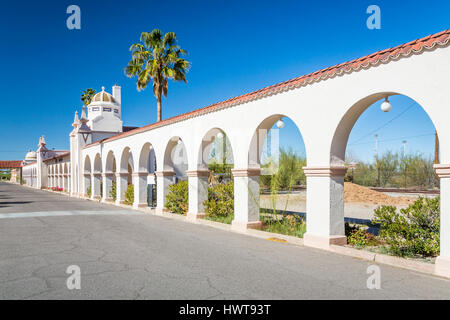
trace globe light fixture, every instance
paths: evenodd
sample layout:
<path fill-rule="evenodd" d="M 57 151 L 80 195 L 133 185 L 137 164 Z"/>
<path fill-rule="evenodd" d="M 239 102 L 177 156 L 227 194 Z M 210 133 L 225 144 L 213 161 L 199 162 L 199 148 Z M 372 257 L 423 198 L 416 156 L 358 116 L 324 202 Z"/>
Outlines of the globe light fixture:
<path fill-rule="evenodd" d="M 384 112 L 389 112 L 392 108 L 392 106 L 388 99 L 388 97 L 386 97 L 384 102 L 381 105 L 381 110 Z"/>
<path fill-rule="evenodd" d="M 284 128 L 285 123 L 284 122 L 281 118 L 280 120 L 278 120 L 276 124 L 277 128 L 281 129 Z"/>

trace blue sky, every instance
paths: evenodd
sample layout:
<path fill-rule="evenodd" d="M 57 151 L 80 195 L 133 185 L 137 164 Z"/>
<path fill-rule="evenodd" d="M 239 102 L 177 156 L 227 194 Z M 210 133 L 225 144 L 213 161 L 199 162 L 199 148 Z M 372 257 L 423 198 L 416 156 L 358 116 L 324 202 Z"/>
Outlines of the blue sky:
<path fill-rule="evenodd" d="M 36 149 L 39 135 L 45 135 L 49 146 L 67 150 L 74 112 L 81 109 L 80 92 L 89 87 L 99 90 L 103 84 L 109 92 L 114 82 L 122 86 L 122 109 L 124 124 L 140 126 L 154 122 L 156 118 L 156 103 L 151 91 L 136 92 L 135 81 L 124 76 L 123 70 L 129 59 L 129 46 L 138 40 L 140 33 L 156 28 L 177 33 L 180 45 L 188 51 L 192 67 L 188 75 L 188 83 L 169 83 L 169 97 L 163 101 L 163 118 L 169 117 L 214 103 L 238 95 L 425 36 L 449 28 L 450 1 L 258 1 L 133 1 L 49 1 L 2 2 L 0 9 L 1 67 L 0 83 L 2 124 L 0 132 L 0 159 L 22 159 L 28 149 Z M 380 150 L 400 150 L 402 141 L 406 136 L 408 150 L 430 154 L 433 150 L 433 125 L 421 108 L 414 106 L 388 126 L 379 130 Z M 360 143 L 348 146 L 354 156 L 362 160 L 370 160 L 374 151 L 374 134 L 360 139 L 407 108 L 412 102 L 404 97 L 392 98 L 394 109 L 389 113 L 382 113 L 377 105 L 369 108 L 358 121 L 350 137 L 350 144 L 355 141 Z M 301 152 L 301 140 L 295 127 L 288 121 L 280 136 L 282 145 Z M 381 7 L 382 30 L 369 30 L 366 26 L 366 9 L 371 3 Z M 81 7 L 81 30 L 67 30 L 66 25 L 66 8 L 73 3 Z"/>

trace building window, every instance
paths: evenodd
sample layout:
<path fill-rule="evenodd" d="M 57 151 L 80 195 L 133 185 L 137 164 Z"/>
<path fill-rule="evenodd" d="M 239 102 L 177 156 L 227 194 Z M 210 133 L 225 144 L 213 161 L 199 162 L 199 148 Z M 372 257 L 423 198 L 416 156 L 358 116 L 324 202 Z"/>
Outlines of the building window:
<path fill-rule="evenodd" d="M 99 111 L 99 107 L 94 107 L 93 106 L 92 111 Z"/>
<path fill-rule="evenodd" d="M 112 109 L 110 108 L 103 108 L 103 111 L 111 112 Z"/>
<path fill-rule="evenodd" d="M 118 109 L 114 109 L 114 113 L 118 113 Z"/>

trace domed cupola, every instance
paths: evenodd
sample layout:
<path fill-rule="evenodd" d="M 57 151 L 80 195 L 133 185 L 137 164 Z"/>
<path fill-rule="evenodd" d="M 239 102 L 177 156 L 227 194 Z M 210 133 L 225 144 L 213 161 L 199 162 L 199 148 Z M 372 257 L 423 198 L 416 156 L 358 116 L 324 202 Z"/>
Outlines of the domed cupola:
<path fill-rule="evenodd" d="M 91 100 L 91 102 L 88 106 L 88 121 L 87 125 L 94 131 L 115 132 L 122 132 L 121 109 L 121 102 L 120 87 L 116 85 L 113 88 L 113 95 L 105 91 L 105 87 L 102 87 L 102 91 L 95 94 Z"/>
<path fill-rule="evenodd" d="M 113 96 L 105 91 L 105 87 L 102 87 L 102 91 L 95 94 L 91 101 L 91 103 L 94 102 L 107 102 L 116 103 L 116 102 Z"/>
<path fill-rule="evenodd" d="M 24 161 L 23 159 L 23 164 L 28 164 L 33 163 L 37 161 L 37 153 L 31 150 L 26 154 Z"/>
<path fill-rule="evenodd" d="M 37 156 L 36 152 L 30 150 L 26 155 L 25 158 L 25 160 L 30 161 L 35 161 L 37 160 Z"/>

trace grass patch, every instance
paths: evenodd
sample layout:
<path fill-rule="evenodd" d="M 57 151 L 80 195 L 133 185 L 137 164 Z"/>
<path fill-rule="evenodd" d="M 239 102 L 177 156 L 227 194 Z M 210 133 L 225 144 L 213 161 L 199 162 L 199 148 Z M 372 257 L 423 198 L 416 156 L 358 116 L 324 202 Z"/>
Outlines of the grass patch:
<path fill-rule="evenodd" d="M 302 239 L 306 231 L 306 223 L 303 219 L 298 216 L 294 215 L 281 215 L 261 214 L 260 218 L 263 223 L 263 227 L 262 230 L 268 232 L 275 233 L 297 237 Z"/>
<path fill-rule="evenodd" d="M 227 224 L 231 224 L 234 218 L 234 215 L 222 216 L 211 215 L 207 215 L 203 218 L 206 220 L 208 220 L 223 223 Z"/>

